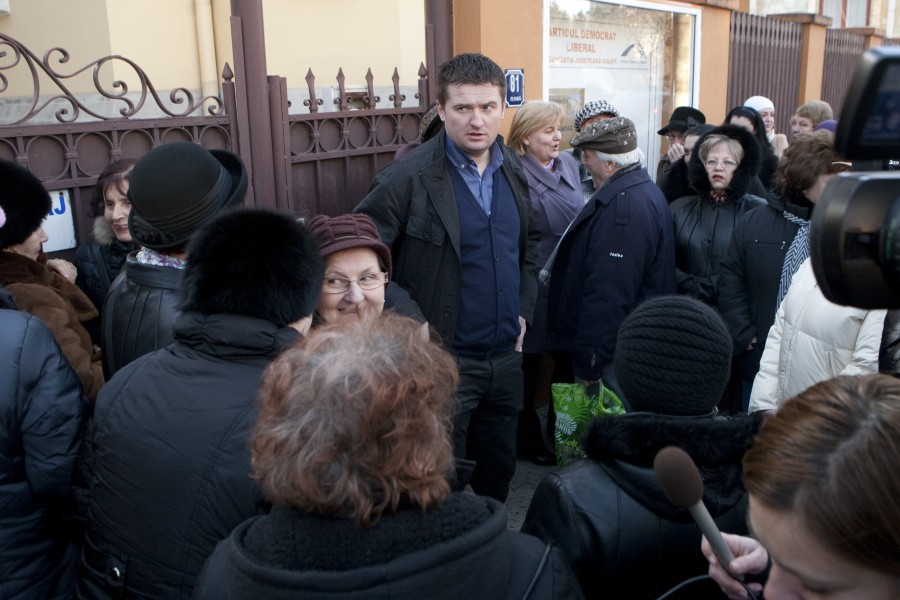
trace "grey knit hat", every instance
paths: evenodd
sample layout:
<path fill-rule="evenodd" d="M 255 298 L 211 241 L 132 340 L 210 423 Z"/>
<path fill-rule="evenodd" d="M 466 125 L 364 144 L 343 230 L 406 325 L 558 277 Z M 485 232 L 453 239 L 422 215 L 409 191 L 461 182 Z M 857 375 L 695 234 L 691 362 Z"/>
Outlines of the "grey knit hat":
<path fill-rule="evenodd" d="M 709 414 L 716 406 L 728 381 L 731 361 L 732 343 L 730 335 L 721 318 L 712 308 L 692 298 L 684 296 L 662 296 L 647 301 L 640 305 L 625 319 L 620 328 L 614 358 L 615 372 L 620 386 L 633 410 L 670 415 L 692 416 Z"/>

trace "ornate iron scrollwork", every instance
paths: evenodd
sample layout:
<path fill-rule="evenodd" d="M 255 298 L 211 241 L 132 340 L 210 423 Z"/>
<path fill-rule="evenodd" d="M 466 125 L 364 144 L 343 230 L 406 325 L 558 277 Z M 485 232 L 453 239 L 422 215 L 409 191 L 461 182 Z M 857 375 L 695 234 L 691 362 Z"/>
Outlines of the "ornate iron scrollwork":
<path fill-rule="evenodd" d="M 223 100 L 217 96 L 204 96 L 197 99 L 191 91 L 183 87 L 173 88 L 168 95 L 168 106 L 162 99 L 144 70 L 133 61 L 120 55 L 111 55 L 96 60 L 70 73 L 63 73 L 57 65 L 69 63 L 70 53 L 61 47 L 50 48 L 41 60 L 30 50 L 15 39 L 0 33 L 0 95 L 9 89 L 8 71 L 22 64 L 26 65 L 32 75 L 32 92 L 29 106 L 23 115 L 15 121 L 3 125 L 17 125 L 27 122 L 43 111 L 52 103 L 60 101 L 67 104 L 54 112 L 55 119 L 62 123 L 76 122 L 83 113 L 100 120 L 134 117 L 144 106 L 149 96 L 153 98 L 159 110 L 171 117 L 185 117 L 209 104 L 206 111 L 211 115 L 223 114 Z M 67 87 L 66 81 L 92 69 L 92 78 L 95 89 L 101 96 L 124 105 L 118 110 L 120 117 L 109 117 L 92 110 Z M 120 79 L 116 79 L 106 88 L 101 80 L 101 69 L 114 61 L 120 61 L 132 68 L 140 83 L 140 90 L 130 97 L 128 84 Z M 41 97 L 41 77 L 43 73 L 61 91 L 50 96 Z M 182 111 L 174 110 L 170 105 L 185 105 Z"/>

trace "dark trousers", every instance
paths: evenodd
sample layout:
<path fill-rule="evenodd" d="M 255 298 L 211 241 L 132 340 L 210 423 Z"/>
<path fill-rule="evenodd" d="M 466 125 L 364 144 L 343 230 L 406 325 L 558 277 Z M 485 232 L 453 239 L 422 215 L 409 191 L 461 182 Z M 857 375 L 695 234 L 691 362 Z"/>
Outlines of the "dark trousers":
<path fill-rule="evenodd" d="M 540 419 L 536 411 L 536 401 L 543 401 L 548 405 L 546 426 L 547 438 L 553 443 L 555 432 L 555 415 L 551 390 L 552 383 L 570 383 L 574 381 L 570 354 L 563 352 L 551 353 L 524 353 L 523 358 L 523 380 L 524 384 L 523 401 L 523 409 L 519 418 L 517 440 L 517 453 L 521 456 L 528 457 L 542 450 L 547 450 L 541 430 Z M 544 378 L 550 379 L 545 383 Z"/>
<path fill-rule="evenodd" d="M 460 380 L 457 394 L 458 412 L 454 421 L 454 451 L 456 456 L 476 461 L 476 467 L 470 483 L 475 492 L 505 502 L 516 465 L 515 447 L 517 420 L 522 404 L 522 353 L 511 351 L 487 359 L 458 357 Z"/>

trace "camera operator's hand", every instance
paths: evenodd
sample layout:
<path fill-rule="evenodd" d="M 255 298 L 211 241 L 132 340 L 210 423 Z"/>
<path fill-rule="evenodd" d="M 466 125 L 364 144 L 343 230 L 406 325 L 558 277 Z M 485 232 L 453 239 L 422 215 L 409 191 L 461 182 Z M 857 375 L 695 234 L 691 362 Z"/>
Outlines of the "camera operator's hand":
<path fill-rule="evenodd" d="M 729 564 L 729 569 L 736 575 L 745 575 L 759 573 L 765 570 L 768 564 L 768 553 L 757 540 L 749 537 L 723 533 L 724 541 L 736 558 Z M 742 600 L 748 598 L 748 594 L 740 582 L 734 579 L 722 568 L 709 543 L 704 535 L 701 544 L 701 551 L 710 563 L 709 575 L 719 586 L 722 591 L 732 600 Z M 756 593 L 761 592 L 763 588 L 762 584 L 753 582 L 745 584 Z"/>
<path fill-rule="evenodd" d="M 684 147 L 681 143 L 673 141 L 670 146 L 667 152 L 667 156 L 671 164 L 673 164 L 680 160 L 682 160 L 685 154 Z"/>

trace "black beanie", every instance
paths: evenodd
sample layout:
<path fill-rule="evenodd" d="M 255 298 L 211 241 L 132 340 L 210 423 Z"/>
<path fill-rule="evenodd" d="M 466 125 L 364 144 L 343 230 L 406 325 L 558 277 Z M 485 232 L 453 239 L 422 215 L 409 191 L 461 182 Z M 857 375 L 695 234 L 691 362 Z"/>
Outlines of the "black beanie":
<path fill-rule="evenodd" d="M 624 321 L 619 330 L 614 359 L 615 372 L 620 386 L 633 410 L 680 416 L 705 415 L 712 411 L 723 393 L 729 376 L 732 346 L 731 337 L 719 315 L 710 307 L 692 298 L 684 296 L 663 296 L 646 301 L 635 309 Z"/>
<path fill-rule="evenodd" d="M 0 160 L 0 222 L 0 250 L 22 243 L 30 237 L 41 225 L 51 208 L 51 198 L 38 178 L 24 167 L 10 161 Z"/>
<path fill-rule="evenodd" d="M 320 297 L 324 268 L 314 236 L 289 213 L 264 209 L 238 208 L 221 213 L 198 231 L 191 241 L 182 282 L 182 309 L 208 315 L 223 313 L 254 317 L 282 326 L 311 315 Z"/>

